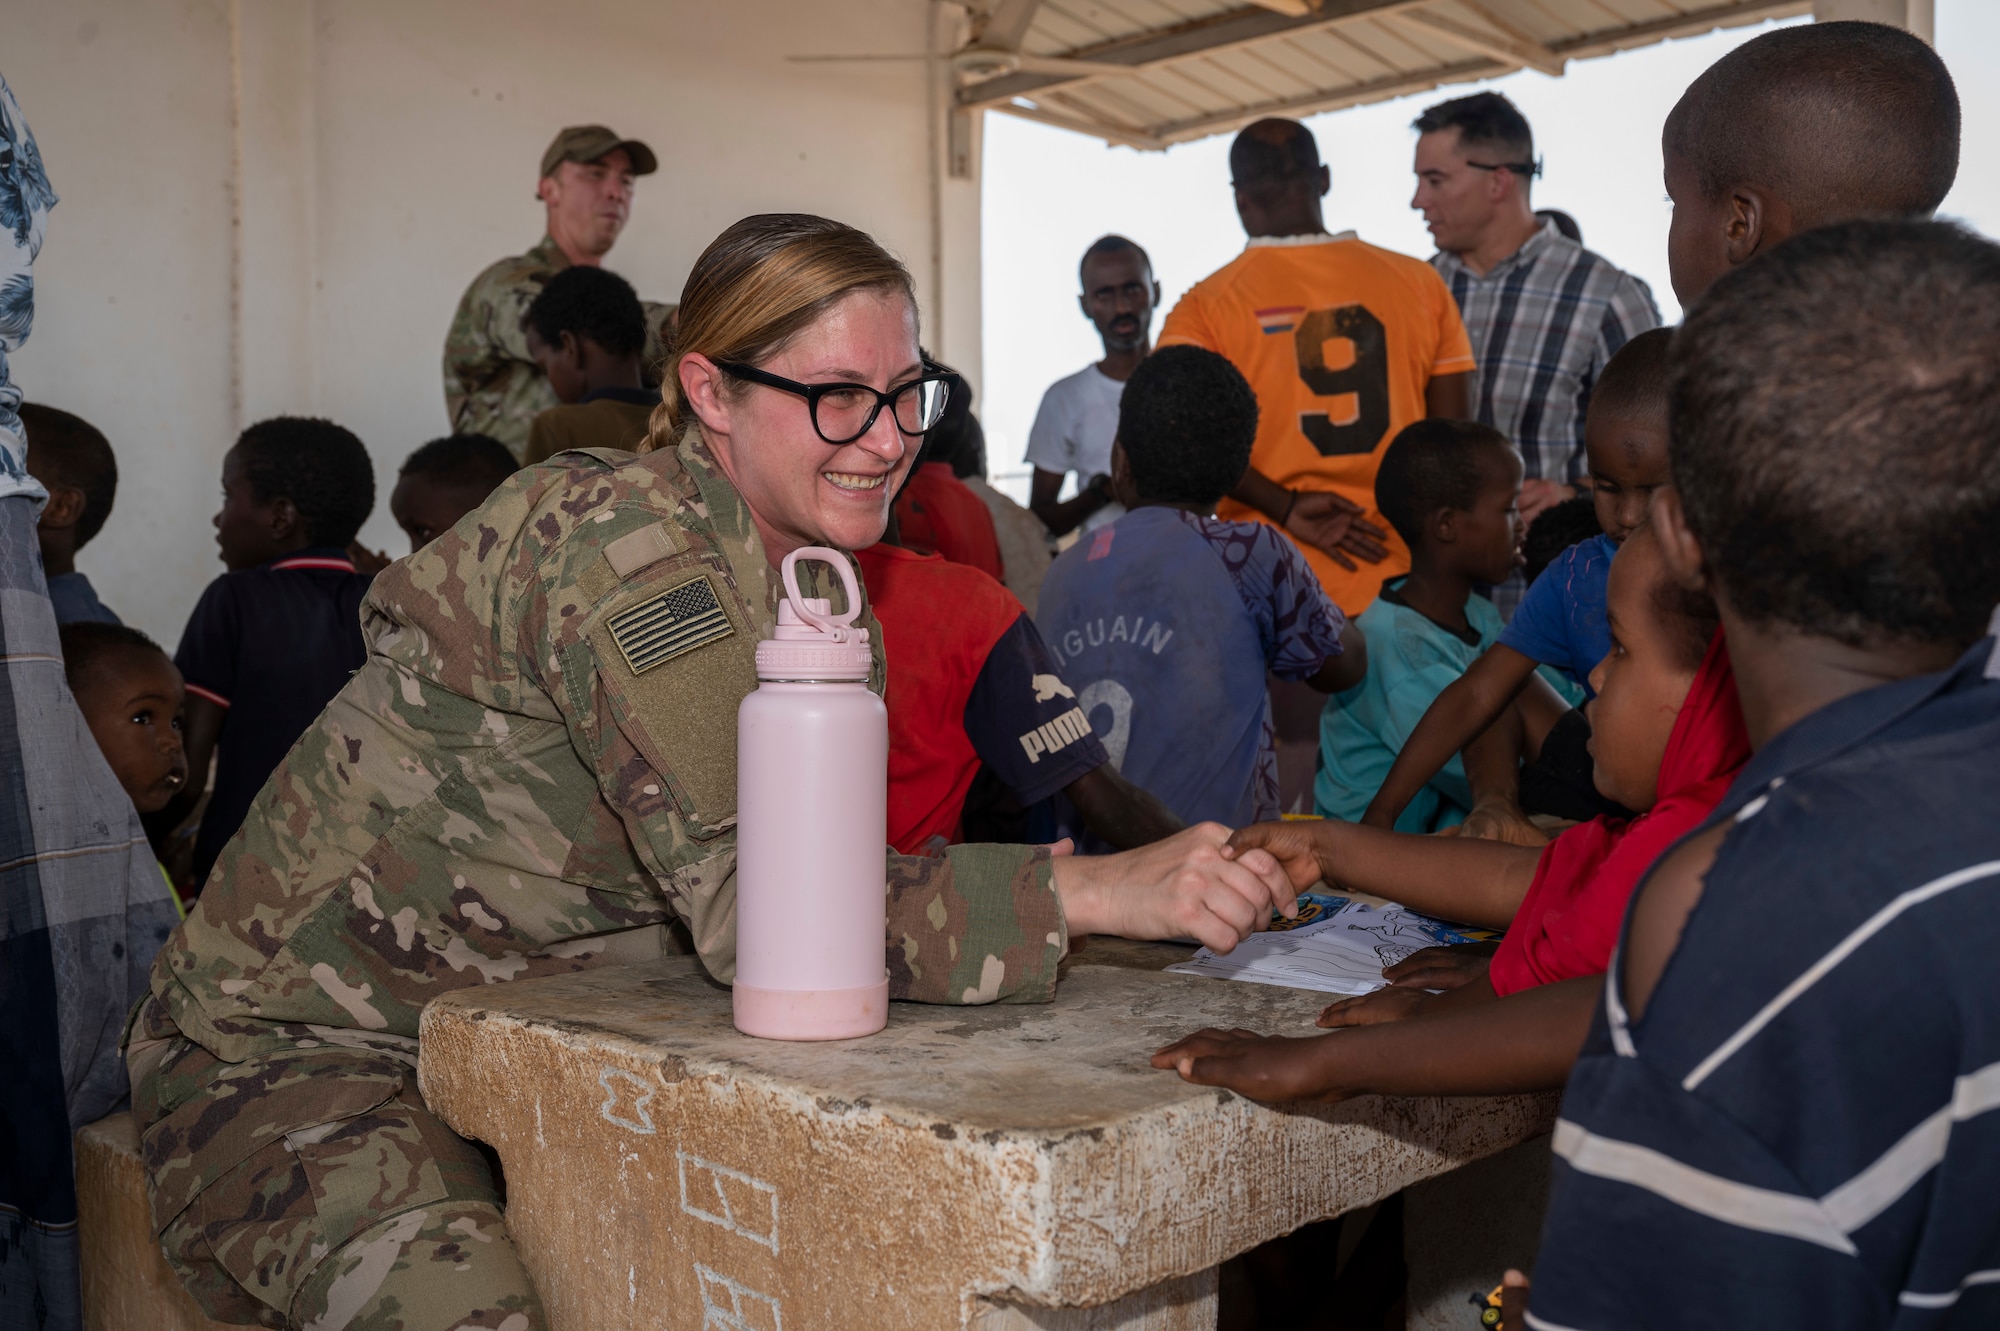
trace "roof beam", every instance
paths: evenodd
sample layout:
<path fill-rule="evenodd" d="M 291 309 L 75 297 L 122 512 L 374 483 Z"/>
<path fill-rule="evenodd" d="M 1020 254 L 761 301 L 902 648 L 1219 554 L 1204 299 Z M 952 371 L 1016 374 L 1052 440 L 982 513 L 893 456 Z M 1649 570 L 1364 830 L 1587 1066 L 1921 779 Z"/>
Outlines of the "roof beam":
<path fill-rule="evenodd" d="M 1567 59 L 1591 58 L 1660 41 L 1701 34 L 1717 28 L 1740 26 L 1748 23 L 1812 13 L 1812 0 L 1737 0 L 1733 3 L 1624 28 L 1584 35 L 1579 38 L 1551 43 L 1549 49 Z"/>
<path fill-rule="evenodd" d="M 1001 84 L 1034 83 L 1006 96 L 1031 96 L 1038 89 L 1071 89 L 1098 81 L 1102 76 L 1080 78 L 1010 75 L 959 91 L 961 104 L 993 109 L 1142 150 L 1155 150 L 1232 129 L 1264 116 L 1317 114 L 1453 83 L 1495 76 L 1526 62 L 1511 52 L 1506 56 L 1443 66 L 1313 95 L 1141 127 L 997 101 Z M 1146 58 L 1128 65 L 1135 76 L 1150 67 L 1296 32 L 1330 27 L 1358 18 L 1389 17 L 1417 7 L 1421 0 L 1397 0 L 1371 6 L 1351 0 L 1327 0 L 1320 15 L 1308 20 L 1292 20 L 1256 9 L 1229 11 L 1214 18 L 1079 50 L 1110 64 L 1126 64 L 1133 53 Z M 1646 23 L 1586 34 L 1543 46 L 1553 60 L 1587 59 L 1672 38 L 1812 12 L 1812 0 L 1736 0 Z M 1484 5 L 1472 5 L 1482 18 L 1495 18 Z"/>
<path fill-rule="evenodd" d="M 1197 58 L 1276 37 L 1324 29 L 1360 19 L 1380 17 L 1416 6 L 1424 0 L 1325 0 L 1317 13 L 1304 17 L 1290 17 L 1256 5 L 1226 11 L 1215 16 L 1063 53 L 1063 57 L 1102 66 L 1119 66 L 1136 74 L 1180 59 Z M 956 90 L 958 106 L 995 106 L 1060 86 L 1068 88 L 1112 76 L 1102 71 L 1063 73 L 1024 71 L 990 79 Z"/>
<path fill-rule="evenodd" d="M 1504 32 L 1483 32 L 1453 19 L 1418 9 L 1404 11 L 1395 15 L 1395 22 L 1405 27 L 1440 38 L 1458 47 L 1508 63 L 1535 69 L 1551 77 L 1560 77 L 1564 71 L 1564 59 L 1545 46 L 1522 35 Z M 1481 11 L 1482 17 L 1492 17 Z"/>
<path fill-rule="evenodd" d="M 1467 82 L 1492 77 L 1507 72 L 1511 64 L 1487 59 L 1477 60 L 1373 81 L 1330 92 L 1235 109 L 1184 121 L 1170 122 L 1150 127 L 1149 133 L 1161 147 L 1201 138 L 1271 116 L 1296 117 L 1338 110 L 1368 102 L 1381 101 L 1449 83 Z M 1102 133 L 1093 129 L 1082 132 Z"/>
<path fill-rule="evenodd" d="M 997 0 L 980 15 L 973 34 L 973 44 L 1014 52 L 1019 51 L 1044 0 Z"/>

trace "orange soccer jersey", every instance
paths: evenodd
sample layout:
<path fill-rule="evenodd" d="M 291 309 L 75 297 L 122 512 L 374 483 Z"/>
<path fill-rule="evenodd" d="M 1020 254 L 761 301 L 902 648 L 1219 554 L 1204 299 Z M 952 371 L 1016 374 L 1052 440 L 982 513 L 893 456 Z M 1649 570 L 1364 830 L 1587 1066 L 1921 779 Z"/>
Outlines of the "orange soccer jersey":
<path fill-rule="evenodd" d="M 1426 414 L 1425 389 L 1432 376 L 1472 371 L 1475 362 L 1452 294 L 1429 263 L 1363 243 L 1350 232 L 1330 237 L 1253 239 L 1242 255 L 1191 289 L 1168 315 L 1158 345 L 1193 344 L 1224 355 L 1241 371 L 1256 393 L 1260 415 L 1251 466 L 1287 489 L 1337 492 L 1360 506 L 1387 531 L 1388 559 L 1350 573 L 1316 548 L 1301 547 L 1330 597 L 1352 618 L 1373 602 L 1384 579 L 1409 571 L 1409 551 L 1375 508 L 1374 482 L 1382 451 L 1399 430 Z M 1268 521 L 1245 505 L 1225 499 L 1217 512 L 1227 519 Z"/>

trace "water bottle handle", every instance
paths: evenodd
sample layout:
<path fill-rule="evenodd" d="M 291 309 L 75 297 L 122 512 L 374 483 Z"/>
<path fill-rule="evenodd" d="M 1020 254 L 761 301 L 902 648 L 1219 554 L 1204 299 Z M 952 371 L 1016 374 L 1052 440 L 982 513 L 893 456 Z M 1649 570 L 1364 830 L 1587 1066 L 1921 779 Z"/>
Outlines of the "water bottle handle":
<path fill-rule="evenodd" d="M 862 604 L 858 585 L 850 561 L 838 551 L 824 547 L 802 547 L 785 556 L 781 564 L 782 583 L 793 610 L 800 620 L 830 634 L 836 643 L 845 643 L 856 639 L 863 632 L 852 627 L 861 612 Z M 847 610 L 839 616 L 822 615 L 809 608 L 799 589 L 795 564 L 803 558 L 830 564 L 837 572 L 844 588 Z"/>

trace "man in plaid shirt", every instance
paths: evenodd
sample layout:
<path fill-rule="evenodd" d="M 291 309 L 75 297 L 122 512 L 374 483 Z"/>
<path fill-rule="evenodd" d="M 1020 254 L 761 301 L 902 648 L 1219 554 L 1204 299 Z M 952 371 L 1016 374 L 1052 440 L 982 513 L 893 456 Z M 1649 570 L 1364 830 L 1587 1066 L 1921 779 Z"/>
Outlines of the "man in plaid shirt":
<path fill-rule="evenodd" d="M 1583 425 L 1594 382 L 1606 363 L 1630 337 L 1660 325 L 1660 317 L 1648 286 L 1562 234 L 1554 221 L 1537 218 L 1530 201 L 1531 178 L 1539 174 L 1529 123 L 1505 96 L 1489 91 L 1434 104 L 1417 119 L 1415 208 L 1420 209 L 1439 249 L 1432 261 L 1457 300 L 1478 368 L 1474 402 L 1476 420 L 1499 429 L 1517 445 L 1526 466 L 1520 505 L 1525 522 L 1587 486 Z M 1519 601 L 1519 574 L 1495 596 L 1504 615 Z"/>

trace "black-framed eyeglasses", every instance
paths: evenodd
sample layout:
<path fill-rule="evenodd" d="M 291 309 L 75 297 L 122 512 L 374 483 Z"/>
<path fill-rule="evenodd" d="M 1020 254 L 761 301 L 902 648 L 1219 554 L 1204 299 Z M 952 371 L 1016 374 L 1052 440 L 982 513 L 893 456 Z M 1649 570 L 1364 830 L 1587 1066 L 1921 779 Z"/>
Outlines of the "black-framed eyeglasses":
<path fill-rule="evenodd" d="M 1464 165 L 1482 171 L 1506 171 L 1525 178 L 1531 179 L 1542 175 L 1542 164 L 1540 160 L 1522 163 L 1510 163 L 1506 162 L 1487 164 L 1468 160 Z"/>
<path fill-rule="evenodd" d="M 717 361 L 715 366 L 733 378 L 777 389 L 805 398 L 817 433 L 828 444 L 843 445 L 861 438 L 873 427 L 884 405 L 889 406 L 898 429 L 905 435 L 920 436 L 939 422 L 949 401 L 951 377 L 928 366 L 926 375 L 882 393 L 865 384 L 842 382 L 804 384 L 738 362 Z"/>

